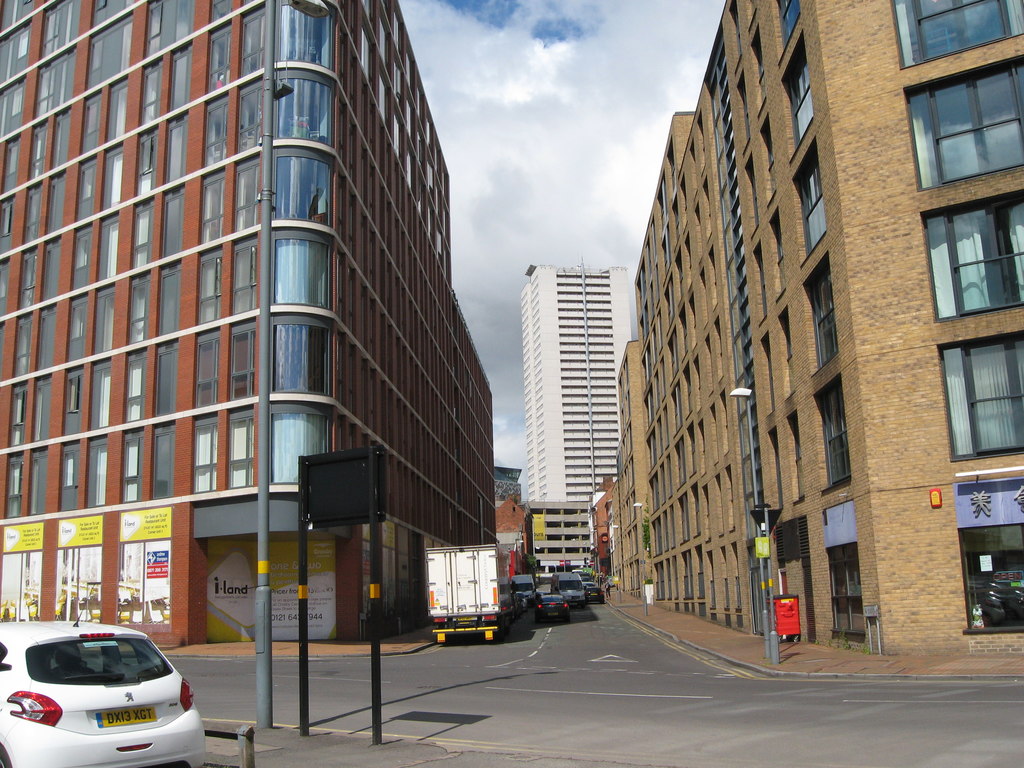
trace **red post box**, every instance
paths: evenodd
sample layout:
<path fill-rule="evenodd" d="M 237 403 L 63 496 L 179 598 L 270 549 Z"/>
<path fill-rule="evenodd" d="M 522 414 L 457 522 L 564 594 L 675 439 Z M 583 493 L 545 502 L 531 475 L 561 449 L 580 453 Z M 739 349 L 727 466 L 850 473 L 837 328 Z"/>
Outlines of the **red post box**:
<path fill-rule="evenodd" d="M 774 602 L 776 630 L 780 638 L 784 636 L 790 639 L 798 639 L 801 633 L 799 607 L 799 599 L 798 595 L 782 594 L 774 596 Z"/>

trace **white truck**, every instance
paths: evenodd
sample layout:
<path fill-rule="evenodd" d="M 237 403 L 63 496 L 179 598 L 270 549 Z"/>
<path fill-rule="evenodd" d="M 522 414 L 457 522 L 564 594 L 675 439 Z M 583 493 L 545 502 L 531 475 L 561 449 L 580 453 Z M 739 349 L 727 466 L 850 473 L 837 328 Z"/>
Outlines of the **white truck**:
<path fill-rule="evenodd" d="M 445 643 L 451 636 L 481 634 L 485 640 L 502 640 L 507 634 L 513 619 L 513 607 L 511 594 L 507 551 L 496 545 L 479 545 L 475 546 L 428 548 L 426 552 L 429 611 L 437 643 Z"/>

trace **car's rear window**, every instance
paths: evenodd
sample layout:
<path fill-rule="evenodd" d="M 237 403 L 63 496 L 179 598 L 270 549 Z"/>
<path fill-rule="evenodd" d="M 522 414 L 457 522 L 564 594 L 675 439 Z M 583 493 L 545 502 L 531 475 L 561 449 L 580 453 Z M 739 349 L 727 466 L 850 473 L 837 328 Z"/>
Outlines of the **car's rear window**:
<path fill-rule="evenodd" d="M 162 677 L 172 673 L 171 668 L 147 638 L 70 638 L 66 640 L 29 647 L 26 652 L 26 661 L 29 674 L 33 680 L 44 683 L 79 685 L 96 685 L 137 682 Z"/>

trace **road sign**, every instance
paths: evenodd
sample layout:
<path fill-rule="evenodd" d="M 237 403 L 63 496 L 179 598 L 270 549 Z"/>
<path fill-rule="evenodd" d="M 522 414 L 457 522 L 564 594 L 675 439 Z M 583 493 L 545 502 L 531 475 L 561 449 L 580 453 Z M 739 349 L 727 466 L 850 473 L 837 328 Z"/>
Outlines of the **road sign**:
<path fill-rule="evenodd" d="M 378 445 L 372 447 L 338 451 L 299 457 L 299 483 L 304 519 L 314 528 L 348 525 L 360 525 L 385 518 L 383 499 L 384 449 Z"/>

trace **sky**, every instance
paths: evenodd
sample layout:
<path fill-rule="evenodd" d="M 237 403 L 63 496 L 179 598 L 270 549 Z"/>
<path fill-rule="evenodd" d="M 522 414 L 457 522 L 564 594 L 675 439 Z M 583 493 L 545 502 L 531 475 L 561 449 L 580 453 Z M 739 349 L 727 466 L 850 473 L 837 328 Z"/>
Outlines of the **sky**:
<path fill-rule="evenodd" d="M 635 276 L 673 113 L 694 110 L 724 3 L 719 0 L 401 0 L 402 11 L 450 176 L 453 285 L 492 390 L 495 465 L 523 468 L 523 492 L 527 493 L 520 296 L 530 264 L 600 268 L 624 265 Z"/>

